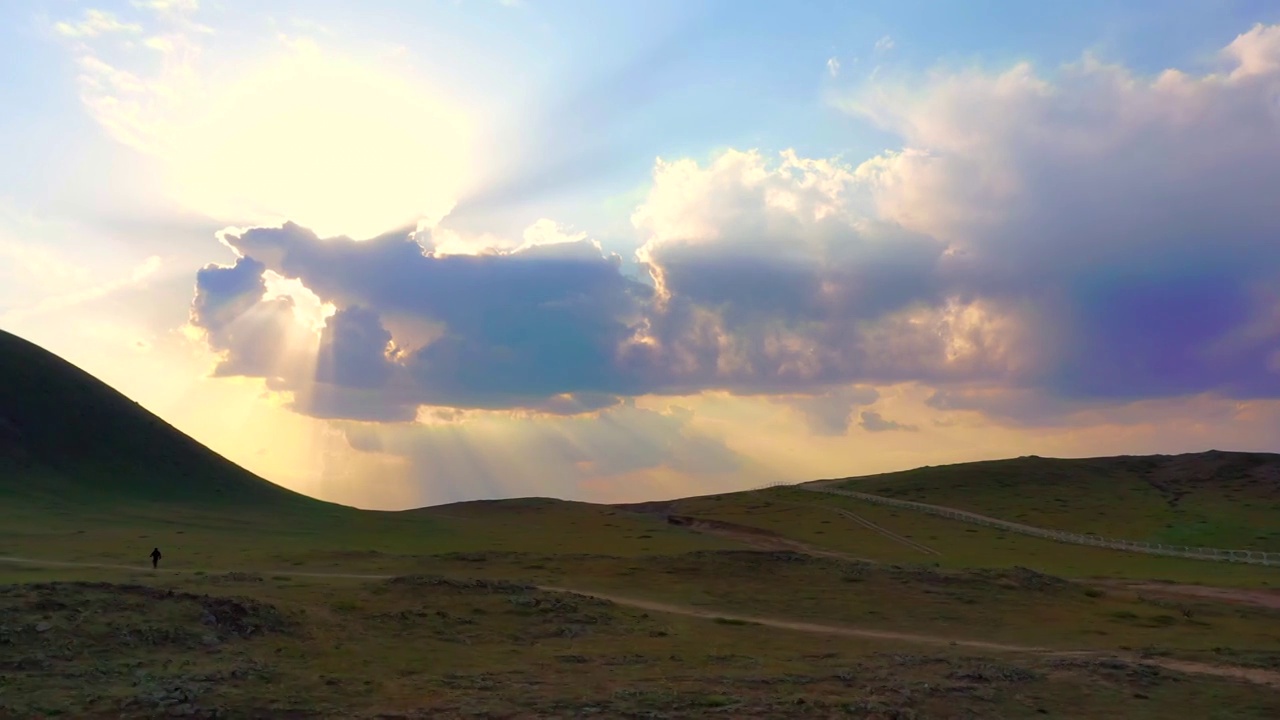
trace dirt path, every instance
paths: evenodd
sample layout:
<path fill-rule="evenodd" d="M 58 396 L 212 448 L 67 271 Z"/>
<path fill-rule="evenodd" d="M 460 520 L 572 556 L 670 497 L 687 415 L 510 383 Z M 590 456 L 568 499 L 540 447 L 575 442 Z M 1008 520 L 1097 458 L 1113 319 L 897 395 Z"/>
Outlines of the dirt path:
<path fill-rule="evenodd" d="M 889 631 L 727 613 L 597 592 L 550 586 L 539 587 L 543 591 L 578 594 L 608 600 L 616 604 L 654 612 L 706 619 L 722 619 L 799 632 L 911 643 L 973 648 L 981 650 L 1039 655 L 1048 657 L 1119 658 L 1133 663 L 1151 665 L 1186 674 L 1208 675 L 1239 680 L 1280 689 L 1280 672 L 1239 666 L 1219 665 L 1167 658 L 1146 658 L 1131 653 L 1079 650 L 1056 650 L 1047 648 Z"/>
<path fill-rule="evenodd" d="M 1159 582 L 1132 581 L 1101 578 L 1088 580 L 1090 583 L 1106 587 L 1115 587 L 1155 595 L 1213 600 L 1226 603 L 1247 605 L 1280 611 L 1280 590 L 1230 588 Z"/>
<path fill-rule="evenodd" d="M 1166 658 L 1157 658 L 1140 661 L 1166 669 L 1187 674 L 1213 676 L 1239 680 L 1280 690 L 1280 672 L 1263 669 L 1238 666 L 1217 665 Z"/>
<path fill-rule="evenodd" d="M 1119 658 L 1130 662 L 1155 666 L 1181 673 L 1223 677 L 1280 689 L 1280 672 L 1235 666 L 1219 665 L 1165 658 L 1144 658 L 1132 654 L 1097 651 L 1069 651 L 921 634 L 908 633 L 735 614 L 592 591 L 554 586 L 538 586 L 539 590 L 557 593 L 569 593 L 607 600 L 619 605 L 653 612 L 705 619 L 723 619 L 796 632 L 922 644 L 964 647 L 990 651 L 1030 654 L 1053 657 Z M 39 566 L 113 569 L 140 572 L 157 572 L 148 567 L 95 563 L 83 563 L 0 556 L 0 563 L 21 564 Z M 324 578 L 387 580 L 397 576 L 384 574 L 365 574 L 275 570 L 269 571 L 254 571 L 254 574 Z M 230 571 L 178 569 L 158 571 L 165 574 L 224 573 Z"/>
<path fill-rule="evenodd" d="M 606 593 L 551 586 L 542 586 L 538 588 L 550 592 L 578 594 L 611 601 L 616 604 L 655 612 L 707 619 L 720 619 L 809 633 L 926 644 L 957 646 L 1002 652 L 1049 654 L 1052 650 L 1045 648 L 934 636 L 796 621 L 774 618 L 744 615 L 621 596 Z"/>
<path fill-rule="evenodd" d="M 147 566 L 135 566 L 115 564 L 58 561 L 8 556 L 0 556 L 0 563 L 28 565 L 43 567 L 64 567 L 94 569 L 105 569 L 164 574 L 225 574 L 233 571 L 178 568 L 162 568 L 155 570 Z M 248 571 L 253 574 L 343 579 L 381 580 L 393 579 L 397 575 L 379 574 L 363 574 L 285 570 L 270 570 L 266 571 Z"/>

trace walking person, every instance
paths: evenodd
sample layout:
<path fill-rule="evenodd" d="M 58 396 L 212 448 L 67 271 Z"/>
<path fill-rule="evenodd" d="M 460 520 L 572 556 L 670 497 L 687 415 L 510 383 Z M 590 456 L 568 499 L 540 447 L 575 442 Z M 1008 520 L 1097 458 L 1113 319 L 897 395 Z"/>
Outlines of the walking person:
<path fill-rule="evenodd" d="M 154 548 L 150 555 L 154 569 L 158 567 L 158 563 L 162 556 L 161 553 L 158 548 Z"/>

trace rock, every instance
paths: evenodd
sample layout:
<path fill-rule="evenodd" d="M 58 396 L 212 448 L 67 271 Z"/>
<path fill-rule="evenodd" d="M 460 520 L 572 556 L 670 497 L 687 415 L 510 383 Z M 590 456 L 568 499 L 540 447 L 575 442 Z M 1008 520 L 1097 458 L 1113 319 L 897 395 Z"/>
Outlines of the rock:
<path fill-rule="evenodd" d="M 42 633 L 47 631 L 51 629 L 52 625 L 47 622 L 41 622 L 36 625 L 35 628 L 36 631 Z"/>

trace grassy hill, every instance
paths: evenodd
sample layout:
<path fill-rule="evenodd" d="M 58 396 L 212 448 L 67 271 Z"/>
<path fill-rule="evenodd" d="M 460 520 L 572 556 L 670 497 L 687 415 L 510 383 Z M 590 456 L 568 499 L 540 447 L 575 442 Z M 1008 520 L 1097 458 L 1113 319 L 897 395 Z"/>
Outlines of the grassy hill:
<path fill-rule="evenodd" d="M 1280 551 L 1280 454 L 1210 451 L 1195 454 L 1061 459 L 1033 457 L 921 468 L 909 471 L 848 479 L 839 486 L 869 493 L 953 507 L 1038 526 L 1122 538 L 1181 545 Z"/>
<path fill-rule="evenodd" d="M 67 361 L 19 337 L 0 331 L 0 466 L 0 498 L 55 499 L 61 504 L 80 502 L 97 506 L 145 503 L 175 503 L 213 508 L 241 507 L 310 509 L 327 505 L 271 483 L 229 461 L 168 424 L 112 388 Z"/>
<path fill-rule="evenodd" d="M 398 512 L 365 511 L 317 500 L 270 483 L 215 453 L 76 366 L 19 337 L 0 331 L 0 538 L 0 555 L 35 556 L 66 560 L 115 563 L 133 561 L 155 544 L 164 547 L 168 564 L 177 567 L 224 566 L 231 569 L 277 563 L 290 567 L 308 561 L 326 569 L 346 564 L 355 556 L 377 570 L 411 567 L 414 554 L 487 550 L 561 552 L 590 547 L 624 555 L 733 547 L 734 543 L 669 526 L 659 518 L 628 515 L 603 506 L 546 499 L 477 502 Z"/>

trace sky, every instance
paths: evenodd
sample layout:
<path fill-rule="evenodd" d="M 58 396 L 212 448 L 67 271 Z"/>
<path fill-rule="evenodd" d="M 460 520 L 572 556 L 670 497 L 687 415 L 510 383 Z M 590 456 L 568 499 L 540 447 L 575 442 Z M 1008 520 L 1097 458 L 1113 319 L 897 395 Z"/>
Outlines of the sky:
<path fill-rule="evenodd" d="M 1064 457 L 1230 450 L 1280 451 L 1280 4 L 1259 0 L 738 2 L 729 0 L 370 0 L 361 3 L 212 0 L 17 0 L 0 4 L 0 326 L 73 361 L 206 445 L 270 480 L 317 497 L 367 508 L 393 509 L 484 498 L 546 496 L 600 502 L 637 501 L 1027 454 Z"/>

